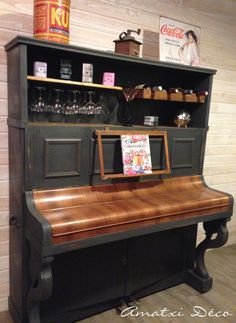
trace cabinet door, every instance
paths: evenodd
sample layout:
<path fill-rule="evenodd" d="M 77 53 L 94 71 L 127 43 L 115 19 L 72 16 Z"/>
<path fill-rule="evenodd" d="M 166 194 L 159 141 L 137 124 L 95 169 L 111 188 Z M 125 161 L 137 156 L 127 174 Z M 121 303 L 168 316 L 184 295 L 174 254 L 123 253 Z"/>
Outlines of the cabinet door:
<path fill-rule="evenodd" d="M 126 241 L 120 241 L 106 244 L 62 254 L 56 256 L 53 265 L 53 292 L 52 297 L 43 304 L 42 310 L 45 315 L 54 315 L 58 313 L 66 312 L 80 309 L 85 311 L 97 312 L 92 308 L 99 304 L 110 301 L 118 301 L 123 297 L 125 282 L 125 272 L 126 268 L 124 262 L 126 251 Z"/>
<path fill-rule="evenodd" d="M 135 238 L 129 240 L 128 251 L 127 289 L 126 290 L 126 295 L 131 295 L 138 298 L 169 287 L 179 283 L 183 282 L 184 278 L 183 274 L 186 269 L 193 267 L 193 263 L 192 254 L 193 256 L 196 240 L 196 233 L 197 225 L 159 232 Z"/>
<path fill-rule="evenodd" d="M 180 128 L 174 128 L 169 130 L 168 129 L 169 145 L 170 158 L 171 170 L 171 174 L 174 176 L 191 175 L 196 174 L 200 174 L 201 164 L 201 158 L 202 136 L 202 129 Z"/>
<path fill-rule="evenodd" d="M 32 188 L 49 188 L 71 186 L 78 186 L 88 184 L 89 174 L 88 159 L 89 161 L 89 136 L 87 128 L 79 128 L 75 126 L 60 126 L 52 125 L 50 126 L 32 126 L 29 132 L 30 139 L 29 142 L 29 149 L 31 156 L 30 174 L 29 178 Z"/>

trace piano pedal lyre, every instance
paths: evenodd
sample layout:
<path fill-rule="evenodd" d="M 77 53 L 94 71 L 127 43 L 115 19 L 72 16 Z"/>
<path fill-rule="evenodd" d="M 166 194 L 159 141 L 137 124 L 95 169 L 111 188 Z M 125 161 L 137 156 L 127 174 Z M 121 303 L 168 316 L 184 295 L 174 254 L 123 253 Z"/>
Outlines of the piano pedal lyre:
<path fill-rule="evenodd" d="M 122 299 L 120 300 L 120 304 L 116 309 L 117 315 L 120 315 L 126 308 L 131 307 L 138 307 L 139 303 L 139 300 L 135 299 L 131 297 L 127 298 L 126 300 Z"/>
<path fill-rule="evenodd" d="M 128 307 L 135 306 L 139 306 L 140 301 L 132 297 L 130 297 L 128 298 L 126 304 L 127 302 Z"/>
<path fill-rule="evenodd" d="M 120 304 L 116 309 L 117 316 L 118 314 L 119 316 L 122 312 L 123 311 L 128 307 L 126 302 L 124 301 L 126 300 L 120 299 Z"/>

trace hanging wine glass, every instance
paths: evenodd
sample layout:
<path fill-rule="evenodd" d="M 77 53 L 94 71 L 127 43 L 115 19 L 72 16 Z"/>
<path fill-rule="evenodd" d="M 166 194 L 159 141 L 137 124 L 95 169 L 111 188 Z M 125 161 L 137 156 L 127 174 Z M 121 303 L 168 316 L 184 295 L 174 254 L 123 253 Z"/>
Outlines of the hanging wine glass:
<path fill-rule="evenodd" d="M 124 89 L 123 87 L 123 92 L 126 102 L 124 121 L 124 125 L 127 126 L 132 126 L 132 116 L 131 105 L 130 107 L 131 103 L 135 96 L 138 92 L 138 88 L 134 87 L 125 87 Z"/>
<path fill-rule="evenodd" d="M 77 99 L 77 94 L 81 92 L 80 91 L 74 90 L 72 90 L 72 107 L 71 105 L 72 113 L 73 115 L 77 115 L 79 111 L 80 103 Z"/>
<path fill-rule="evenodd" d="M 61 115 L 63 112 L 63 108 L 61 100 L 61 93 L 64 91 L 61 89 L 54 89 L 55 95 L 54 99 L 51 106 L 51 121 L 61 121 Z"/>
<path fill-rule="evenodd" d="M 138 88 L 134 87 L 125 87 L 127 88 L 123 88 L 123 93 L 125 97 L 126 101 L 130 103 L 134 98 L 138 91 Z"/>
<path fill-rule="evenodd" d="M 82 92 L 82 95 L 80 91 L 80 103 L 78 111 L 78 114 L 81 115 L 85 114 L 84 109 L 85 106 L 87 102 L 87 94 L 86 92 Z M 82 97 L 82 102 L 81 100 Z"/>
<path fill-rule="evenodd" d="M 66 121 L 69 122 L 76 122 L 76 117 L 78 113 L 79 109 L 79 105 L 77 99 L 77 90 L 72 90 L 68 92 L 68 100 L 65 104 L 64 114 L 66 115 Z"/>
<path fill-rule="evenodd" d="M 104 95 L 102 94 L 103 95 L 99 95 L 98 101 L 95 103 L 94 114 L 99 115 L 103 115 L 104 113 L 104 105 L 103 101 Z"/>
<path fill-rule="evenodd" d="M 94 114 L 95 108 L 95 103 L 93 102 L 93 98 L 94 92 L 90 91 L 88 93 L 89 99 L 85 106 L 84 107 L 85 114 L 92 115 Z"/>
<path fill-rule="evenodd" d="M 46 112 L 49 114 L 51 112 L 52 100 L 52 92 L 50 88 L 49 88 L 47 92 L 47 99 Z"/>
<path fill-rule="evenodd" d="M 61 111 L 64 116 L 64 121 L 69 121 L 67 120 L 69 115 L 71 115 L 71 91 L 67 91 L 67 98 L 63 104 L 62 107 L 62 111 Z"/>
<path fill-rule="evenodd" d="M 44 120 L 45 118 L 46 117 L 42 114 L 46 112 L 47 104 L 47 103 L 43 95 L 44 90 L 45 92 L 45 87 L 36 86 L 34 89 L 33 98 L 32 102 L 30 106 L 30 111 L 34 113 L 35 118 L 40 121 L 41 119 Z"/>
<path fill-rule="evenodd" d="M 37 100 L 36 89 L 34 86 L 31 92 L 30 102 L 29 109 L 31 116 L 31 120 L 33 121 L 35 119 L 36 115 L 36 113 L 35 113 L 37 109 Z"/>
<path fill-rule="evenodd" d="M 77 90 L 73 90 L 73 106 L 75 117 L 75 121 L 78 122 L 79 122 L 79 112 L 81 108 L 82 104 L 81 103 L 81 92 Z"/>
<path fill-rule="evenodd" d="M 94 122 L 96 123 L 100 123 L 104 122 L 105 107 L 104 104 L 104 94 L 100 94 L 98 98 L 98 100 L 95 104 L 94 113 Z"/>
<path fill-rule="evenodd" d="M 84 122 L 89 123 L 93 121 L 94 117 L 95 103 L 93 102 L 93 98 L 94 92 L 90 91 L 88 92 L 83 92 L 83 101 L 79 108 L 80 122 Z M 88 97 L 88 102 L 87 100 Z"/>

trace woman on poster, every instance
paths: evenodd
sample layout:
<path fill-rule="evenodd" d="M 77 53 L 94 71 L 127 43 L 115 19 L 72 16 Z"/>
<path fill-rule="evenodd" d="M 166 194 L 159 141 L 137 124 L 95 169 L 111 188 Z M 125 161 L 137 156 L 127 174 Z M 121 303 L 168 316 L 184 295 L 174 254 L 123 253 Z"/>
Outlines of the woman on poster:
<path fill-rule="evenodd" d="M 188 30 L 185 34 L 186 40 L 185 44 L 179 49 L 179 56 L 183 64 L 195 66 L 199 66 L 200 62 L 199 57 L 199 52 L 197 38 L 196 34 L 192 30 Z"/>

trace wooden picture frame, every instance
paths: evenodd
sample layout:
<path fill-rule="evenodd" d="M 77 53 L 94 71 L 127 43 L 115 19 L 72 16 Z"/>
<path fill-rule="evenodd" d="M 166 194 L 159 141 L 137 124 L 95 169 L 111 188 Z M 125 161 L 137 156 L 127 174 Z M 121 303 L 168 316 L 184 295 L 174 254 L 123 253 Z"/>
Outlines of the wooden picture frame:
<path fill-rule="evenodd" d="M 155 175 L 170 174 L 171 170 L 170 169 L 169 152 L 168 147 L 167 132 L 165 131 L 133 131 L 113 130 L 96 130 L 96 132 L 98 143 L 98 152 L 99 156 L 100 168 L 101 177 L 103 180 L 110 179 L 118 178 L 135 177 Z M 147 135 L 155 137 L 163 137 L 164 143 L 164 151 L 166 164 L 166 168 L 164 169 L 159 170 L 155 170 L 150 174 L 141 174 L 129 175 L 125 175 L 121 173 L 106 174 L 104 170 L 104 157 L 103 152 L 102 137 L 105 136 L 120 136 L 123 135 Z"/>

